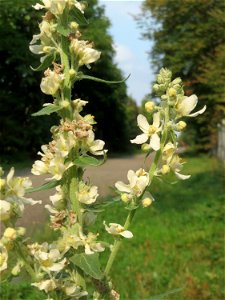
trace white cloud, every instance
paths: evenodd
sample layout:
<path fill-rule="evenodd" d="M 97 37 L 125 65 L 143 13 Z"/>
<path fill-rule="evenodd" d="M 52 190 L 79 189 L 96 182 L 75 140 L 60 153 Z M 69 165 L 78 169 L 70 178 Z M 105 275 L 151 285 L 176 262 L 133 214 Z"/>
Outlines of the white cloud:
<path fill-rule="evenodd" d="M 116 62 L 121 63 L 128 62 L 126 61 L 131 61 L 134 57 L 133 53 L 132 52 L 129 48 L 129 47 L 126 46 L 121 44 L 114 44 L 114 48 L 116 52 L 115 58 Z"/>

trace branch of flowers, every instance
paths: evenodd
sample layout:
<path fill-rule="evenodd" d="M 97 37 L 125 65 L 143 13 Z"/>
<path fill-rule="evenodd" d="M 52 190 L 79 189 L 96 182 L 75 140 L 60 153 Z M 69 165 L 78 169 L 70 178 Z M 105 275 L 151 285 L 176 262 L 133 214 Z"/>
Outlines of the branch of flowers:
<path fill-rule="evenodd" d="M 165 145 L 167 137 L 167 129 L 164 130 L 161 141 L 160 150 L 157 151 L 153 161 L 151 165 L 151 167 L 149 171 L 149 179 L 150 185 L 153 178 L 159 162 L 163 148 Z M 117 239 L 114 244 L 112 251 L 110 255 L 104 272 L 106 276 L 108 276 L 116 256 L 120 247 L 122 243 L 122 239 Z M 125 222 L 124 226 L 123 226 L 126 231 L 130 226 L 137 210 L 137 208 L 130 211 Z M 165 125 L 168 117 L 168 110 L 166 113 L 165 120 Z M 143 195 L 142 193 L 141 197 Z"/>

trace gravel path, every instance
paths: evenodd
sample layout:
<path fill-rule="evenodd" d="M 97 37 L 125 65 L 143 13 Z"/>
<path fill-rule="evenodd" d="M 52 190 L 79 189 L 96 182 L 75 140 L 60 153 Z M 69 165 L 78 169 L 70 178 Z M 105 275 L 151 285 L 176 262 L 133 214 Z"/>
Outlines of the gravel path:
<path fill-rule="evenodd" d="M 108 196 L 111 192 L 110 187 L 113 187 L 116 181 L 121 180 L 127 183 L 127 173 L 129 169 L 136 170 L 144 166 L 144 155 L 135 155 L 137 156 L 132 156 L 120 158 L 114 158 L 108 159 L 106 163 L 99 167 L 90 167 L 86 169 L 85 174 L 85 178 L 89 180 L 93 184 L 99 186 L 99 192 L 100 196 Z M 49 196 L 54 194 L 54 190 L 45 191 L 37 192 L 29 195 L 35 200 L 42 200 L 42 205 L 38 205 L 32 206 L 27 207 L 24 213 L 23 218 L 19 221 L 20 225 L 32 227 L 41 223 L 46 219 L 47 213 L 44 207 L 45 204 L 48 203 Z M 35 176 L 30 173 L 28 169 L 17 171 L 16 175 L 23 176 L 28 176 L 32 179 L 33 186 L 38 186 L 44 183 L 47 176 Z M 147 163 L 148 165 L 151 159 L 152 158 L 148 158 Z"/>

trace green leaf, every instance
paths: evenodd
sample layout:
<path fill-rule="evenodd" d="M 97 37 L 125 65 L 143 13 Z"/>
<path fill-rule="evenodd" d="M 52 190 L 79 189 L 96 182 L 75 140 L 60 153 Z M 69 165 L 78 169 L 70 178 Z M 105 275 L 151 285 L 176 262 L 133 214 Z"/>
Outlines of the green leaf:
<path fill-rule="evenodd" d="M 56 112 L 62 109 L 63 108 L 59 106 L 54 104 L 52 104 L 47 106 L 46 106 L 41 109 L 41 110 L 37 112 L 32 114 L 32 116 L 36 116 L 49 115 L 54 112 Z"/>
<path fill-rule="evenodd" d="M 103 160 L 98 160 L 97 158 L 90 156 L 86 155 L 84 155 L 74 160 L 74 162 L 75 164 L 80 167 L 91 166 L 98 166 L 102 165 L 105 161 L 105 157 Z"/>
<path fill-rule="evenodd" d="M 55 54 L 51 54 L 47 56 L 46 57 L 42 63 L 36 68 L 33 68 L 31 65 L 31 69 L 34 71 L 41 71 L 47 69 L 52 63 L 55 59 Z"/>
<path fill-rule="evenodd" d="M 53 180 L 51 181 L 46 183 L 42 185 L 37 187 L 29 188 L 26 190 L 26 193 L 31 193 L 39 191 L 46 190 L 54 188 L 59 185 L 60 185 L 60 181 L 58 180 Z"/>
<path fill-rule="evenodd" d="M 66 27 L 62 24 L 58 24 L 56 29 L 57 31 L 57 32 L 66 37 L 70 35 L 69 34 L 71 33 L 71 31 L 69 27 Z"/>
<path fill-rule="evenodd" d="M 88 23 L 87 19 L 84 16 L 84 15 L 78 8 L 74 7 L 74 8 L 70 10 L 70 14 L 79 25 L 87 25 Z"/>
<path fill-rule="evenodd" d="M 96 279 L 100 279 L 103 277 L 103 273 L 100 268 L 99 254 L 97 253 L 96 253 L 89 255 L 83 253 L 81 254 L 76 254 L 70 258 L 71 259 L 69 260 L 81 269 L 88 275 Z"/>
<path fill-rule="evenodd" d="M 109 81 L 98 78 L 92 76 L 81 74 L 79 75 L 78 75 L 77 79 L 79 80 L 86 79 L 95 81 L 108 84 L 117 84 L 125 82 L 130 76 L 130 74 L 124 79 L 120 81 Z"/>

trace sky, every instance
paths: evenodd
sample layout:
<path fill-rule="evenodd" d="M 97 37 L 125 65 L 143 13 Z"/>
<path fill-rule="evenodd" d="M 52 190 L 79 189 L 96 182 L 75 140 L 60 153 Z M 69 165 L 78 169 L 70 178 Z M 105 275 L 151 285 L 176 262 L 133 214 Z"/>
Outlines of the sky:
<path fill-rule="evenodd" d="M 135 0 L 131 1 L 127 0 L 122 1 L 116 0 L 112 1 L 106 0 L 99 0 L 99 4 L 104 5 L 105 7 L 105 14 L 110 20 L 112 25 L 109 31 L 113 37 L 114 43 L 114 48 L 116 51 L 115 61 L 123 72 L 124 76 L 131 74 L 130 78 L 127 81 L 128 95 L 134 98 L 137 103 L 140 104 L 145 95 L 149 93 L 152 81 L 155 79 L 147 52 L 151 51 L 152 43 L 149 41 L 141 39 L 141 31 L 132 15 L 138 15 L 141 11 L 140 7 L 143 1 L 139 0 Z"/>

